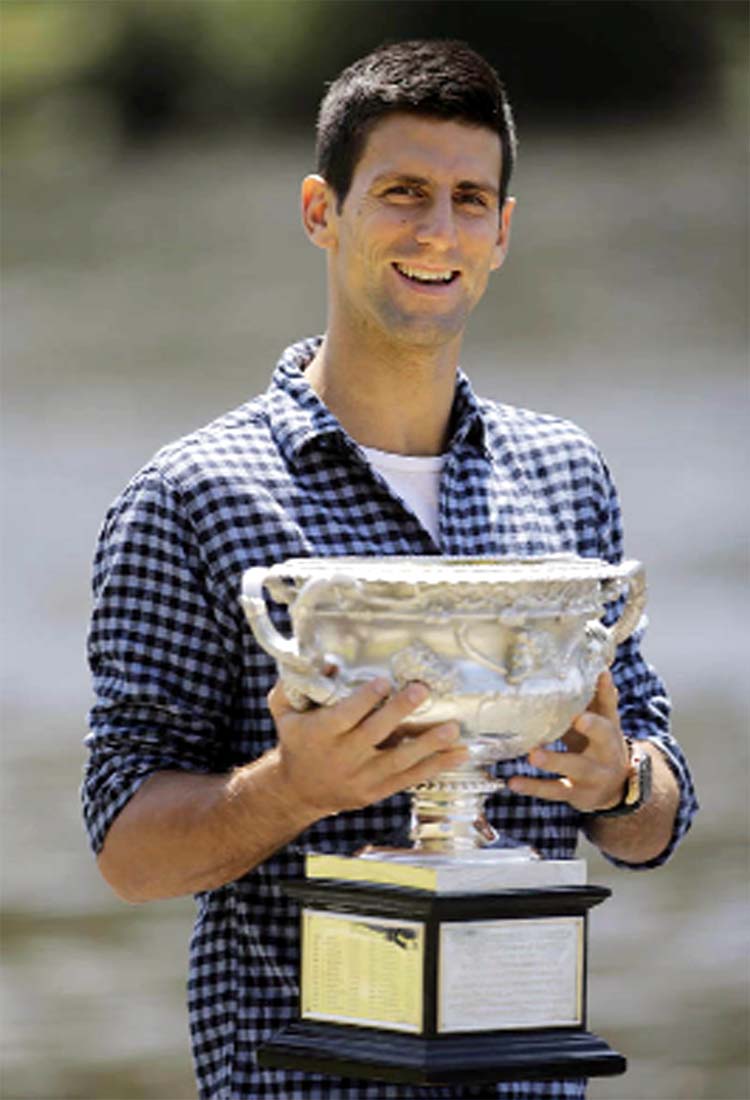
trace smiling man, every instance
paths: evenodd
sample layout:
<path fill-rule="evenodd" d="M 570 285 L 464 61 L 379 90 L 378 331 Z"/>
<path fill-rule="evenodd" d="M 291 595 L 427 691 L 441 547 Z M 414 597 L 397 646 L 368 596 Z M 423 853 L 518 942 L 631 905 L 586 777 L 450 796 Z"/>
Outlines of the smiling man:
<path fill-rule="evenodd" d="M 302 188 L 303 221 L 311 240 L 328 252 L 328 321 L 326 337 L 306 372 L 309 383 L 359 443 L 402 455 L 441 455 L 455 391 L 457 362 L 466 321 L 485 291 L 489 275 L 502 264 L 507 249 L 514 199 L 499 200 L 502 148 L 498 131 L 464 122 L 402 112 L 387 115 L 372 128 L 344 197 L 323 176 L 309 176 Z"/>
<path fill-rule="evenodd" d="M 297 714 L 243 621 L 237 598 L 244 569 L 304 555 L 407 555 L 532 556 L 565 551 L 617 561 L 622 555 L 621 516 L 607 467 L 589 438 L 571 423 L 481 400 L 457 366 L 465 324 L 507 251 L 514 203 L 507 190 L 516 150 L 511 114 L 496 73 L 462 43 L 427 41 L 386 46 L 344 70 L 323 99 L 318 126 L 318 172 L 302 183 L 302 213 L 307 235 L 326 255 L 328 298 L 326 335 L 295 343 L 282 355 L 267 393 L 163 450 L 137 474 L 108 513 L 97 550 L 90 655 L 97 700 L 91 714 L 90 759 L 83 790 L 86 822 L 103 875 L 121 897 L 134 902 L 195 892 L 198 902 L 188 991 L 199 1095 L 206 1100 L 427 1097 L 581 1098 L 585 1081 L 499 1083 L 495 1086 L 414 1088 L 257 1068 L 255 1050 L 297 1013 L 298 914 L 279 884 L 301 874 L 306 851 L 352 852 L 371 842 L 404 843 L 410 819 L 407 788 L 465 760 L 454 723 L 431 727 L 408 741 L 390 736 L 426 696 L 419 683 L 394 693 L 377 679 L 334 706 Z M 613 862 L 636 869 L 664 863 L 686 831 L 696 806 L 686 761 L 669 731 L 669 703 L 662 683 L 640 654 L 638 634 L 620 646 L 612 673 L 602 677 L 589 707 L 562 741 L 499 767 L 510 789 L 487 807 L 492 824 L 552 858 L 571 858 L 582 830 Z"/>

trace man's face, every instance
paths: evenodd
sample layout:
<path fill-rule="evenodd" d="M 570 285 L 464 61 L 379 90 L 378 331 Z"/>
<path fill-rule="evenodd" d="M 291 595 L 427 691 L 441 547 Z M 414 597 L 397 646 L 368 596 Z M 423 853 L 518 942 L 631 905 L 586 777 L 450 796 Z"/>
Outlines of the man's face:
<path fill-rule="evenodd" d="M 367 335 L 383 334 L 384 338 L 422 347 L 440 346 L 460 336 L 472 310 L 484 293 L 490 271 L 501 266 L 507 246 L 513 200 L 500 210 L 498 192 L 501 164 L 501 140 L 492 130 L 463 123 L 407 114 L 394 114 L 377 123 L 370 133 L 341 211 L 336 210 L 332 198 L 327 209 L 331 318 Z"/>

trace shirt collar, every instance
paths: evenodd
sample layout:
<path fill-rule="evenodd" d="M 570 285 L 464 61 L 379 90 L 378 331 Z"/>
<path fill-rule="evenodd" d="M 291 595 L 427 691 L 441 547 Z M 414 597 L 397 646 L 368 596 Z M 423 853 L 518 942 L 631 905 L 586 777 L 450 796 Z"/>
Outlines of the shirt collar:
<path fill-rule="evenodd" d="M 315 336 L 298 342 L 288 347 L 278 361 L 267 395 L 272 433 L 281 451 L 288 460 L 295 464 L 309 447 L 341 448 L 358 453 L 357 444 L 350 438 L 341 424 L 320 399 L 306 380 L 304 371 L 322 343 L 323 336 Z M 449 440 L 446 452 L 464 443 L 470 443 L 485 451 L 485 429 L 481 406 L 466 375 L 459 369 L 457 373 L 456 387 L 449 428 Z"/>

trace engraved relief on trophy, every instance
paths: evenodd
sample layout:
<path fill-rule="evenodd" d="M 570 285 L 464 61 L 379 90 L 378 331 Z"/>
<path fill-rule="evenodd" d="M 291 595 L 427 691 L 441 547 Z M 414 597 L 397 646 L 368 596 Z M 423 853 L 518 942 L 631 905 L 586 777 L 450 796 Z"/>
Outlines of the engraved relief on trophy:
<path fill-rule="evenodd" d="M 421 681 L 433 692 L 439 695 L 448 695 L 456 691 L 459 685 L 459 676 L 457 670 L 452 667 L 450 663 L 444 660 L 430 647 L 419 640 L 415 640 L 392 656 L 389 663 L 395 686 L 400 688 L 411 681 Z"/>

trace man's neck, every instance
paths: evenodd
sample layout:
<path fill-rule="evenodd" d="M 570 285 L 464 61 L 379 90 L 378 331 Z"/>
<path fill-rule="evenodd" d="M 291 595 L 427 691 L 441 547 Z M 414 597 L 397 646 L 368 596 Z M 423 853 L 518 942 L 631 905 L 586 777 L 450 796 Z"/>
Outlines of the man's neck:
<path fill-rule="evenodd" d="M 402 348 L 354 349 L 328 334 L 305 372 L 311 386 L 353 439 L 362 445 L 393 453 L 412 455 L 437 455 L 444 451 L 454 396 L 458 346 L 442 349 Z"/>

